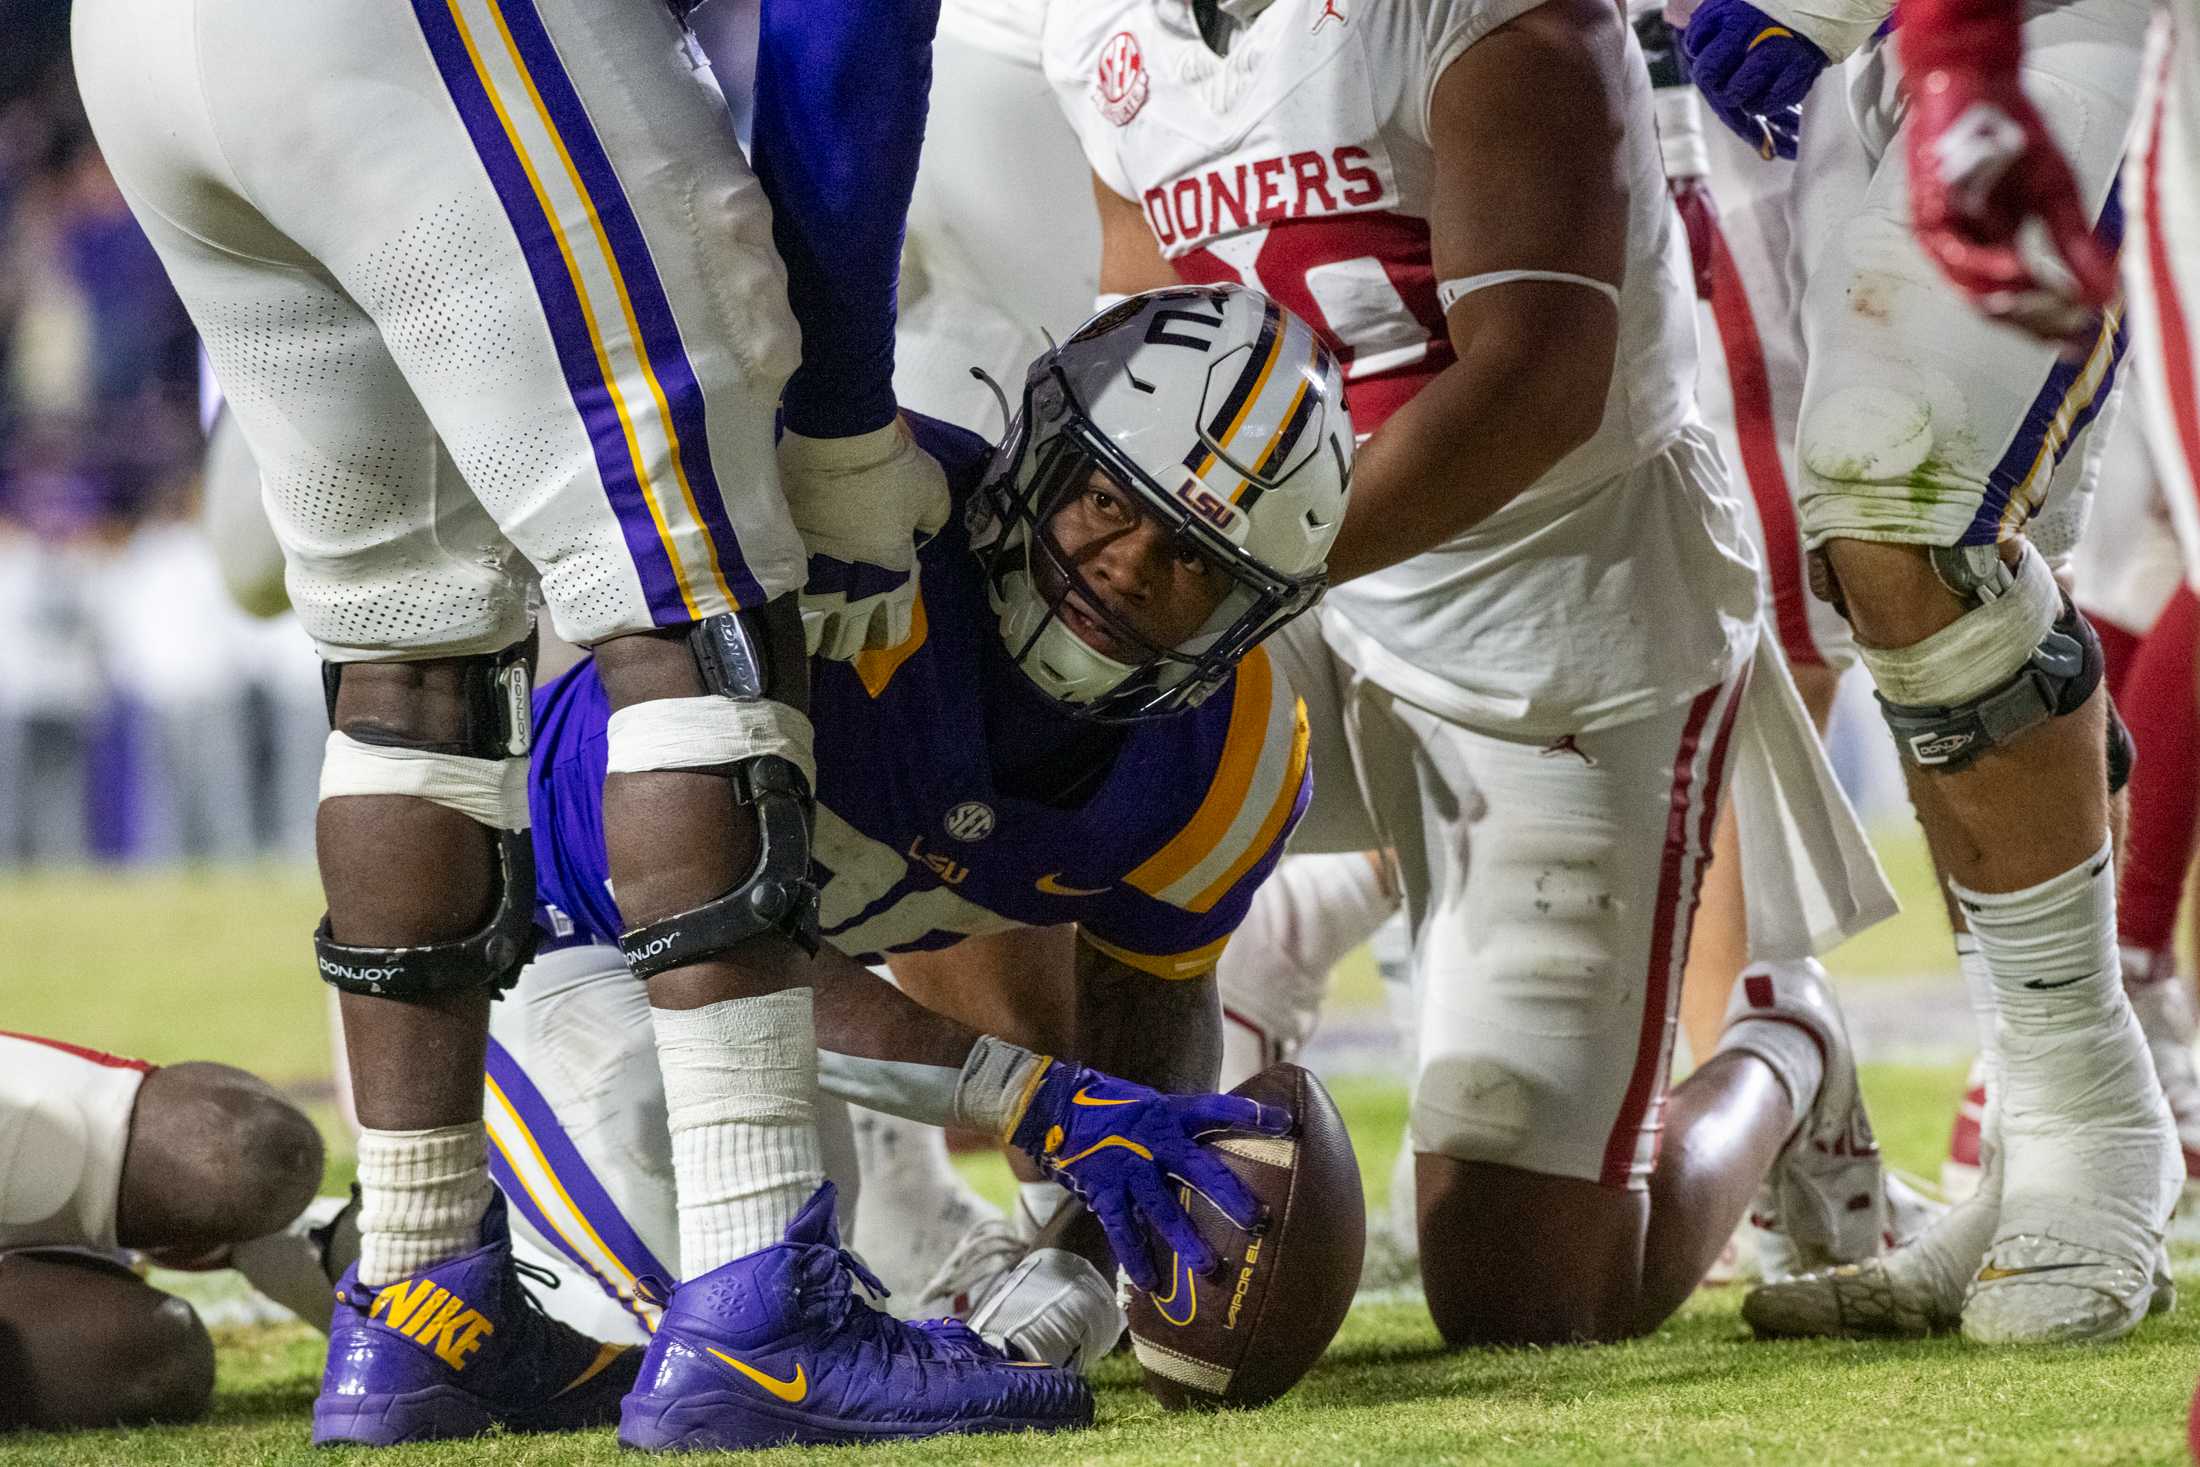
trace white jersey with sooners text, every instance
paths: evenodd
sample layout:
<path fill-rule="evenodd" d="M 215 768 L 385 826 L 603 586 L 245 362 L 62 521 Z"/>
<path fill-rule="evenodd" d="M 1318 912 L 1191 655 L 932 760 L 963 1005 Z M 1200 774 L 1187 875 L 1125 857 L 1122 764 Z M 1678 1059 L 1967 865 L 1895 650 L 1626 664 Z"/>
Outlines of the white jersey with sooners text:
<path fill-rule="evenodd" d="M 1542 0 L 1274 0 L 1219 58 L 1203 42 L 1184 0 L 1097 0 L 1048 6 L 1043 42 L 1047 75 L 1100 181 L 1140 205 L 1165 258 L 1189 282 L 1239 281 L 1259 288 L 1324 330 L 1344 364 L 1355 429 L 1367 435 L 1454 359 L 1438 298 L 1428 222 L 1435 161 L 1427 114 L 1438 77 L 1470 46 Z M 1628 73 L 1641 123 L 1627 142 L 1630 206 L 1617 368 L 1599 431 L 1504 509 L 1442 547 L 1332 592 L 1327 607 L 1352 625 L 1350 656 L 1369 677 L 1452 718 L 1522 733 L 1582 731 L 1646 716 L 1721 682 L 1747 652 L 1756 613 L 1752 557 L 1722 473 L 1697 473 L 1692 297 L 1654 140 L 1647 83 L 1636 60 Z M 1678 453 L 1683 472 L 1636 472 Z"/>

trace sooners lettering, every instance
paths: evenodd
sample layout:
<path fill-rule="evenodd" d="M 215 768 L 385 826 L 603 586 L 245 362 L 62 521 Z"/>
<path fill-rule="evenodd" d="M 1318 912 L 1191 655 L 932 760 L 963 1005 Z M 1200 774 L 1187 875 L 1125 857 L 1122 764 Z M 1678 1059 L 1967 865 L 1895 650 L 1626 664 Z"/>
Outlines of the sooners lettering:
<path fill-rule="evenodd" d="M 1149 224 L 1162 247 L 1190 246 L 1206 238 L 1281 220 L 1370 208 L 1384 201 L 1385 183 L 1366 147 L 1345 146 L 1323 151 L 1307 150 L 1214 168 L 1147 189 L 1142 200 Z"/>
<path fill-rule="evenodd" d="M 1354 431 L 1368 435 L 1454 357 L 1437 295 L 1427 222 L 1387 210 L 1290 219 L 1259 229 L 1217 238 L 1177 255 L 1172 262 L 1178 275 L 1190 284 L 1239 283 L 1264 291 L 1319 330 L 1346 370 Z"/>

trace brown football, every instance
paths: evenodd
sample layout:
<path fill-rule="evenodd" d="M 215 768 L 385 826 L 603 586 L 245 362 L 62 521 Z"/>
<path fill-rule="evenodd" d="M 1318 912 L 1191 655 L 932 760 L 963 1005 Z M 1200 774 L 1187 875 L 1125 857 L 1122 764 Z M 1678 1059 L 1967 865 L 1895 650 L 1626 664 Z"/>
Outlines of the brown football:
<path fill-rule="evenodd" d="M 1183 1188 L 1179 1198 L 1222 1263 L 1213 1276 L 1193 1277 L 1171 1249 L 1155 1244 L 1155 1275 L 1165 1281 L 1158 1293 L 1129 1289 L 1128 1316 L 1132 1344 L 1151 1393 L 1169 1409 L 1258 1406 L 1279 1398 L 1314 1365 L 1340 1328 L 1358 1287 L 1365 1249 L 1365 1209 L 1359 1170 L 1349 1136 L 1330 1096 L 1310 1071 L 1285 1062 L 1256 1075 L 1232 1092 L 1290 1110 L 1294 1130 L 1282 1138 L 1230 1132 L 1207 1143 L 1260 1201 L 1268 1214 L 1265 1230 L 1257 1236 L 1239 1229 L 1201 1197 Z"/>

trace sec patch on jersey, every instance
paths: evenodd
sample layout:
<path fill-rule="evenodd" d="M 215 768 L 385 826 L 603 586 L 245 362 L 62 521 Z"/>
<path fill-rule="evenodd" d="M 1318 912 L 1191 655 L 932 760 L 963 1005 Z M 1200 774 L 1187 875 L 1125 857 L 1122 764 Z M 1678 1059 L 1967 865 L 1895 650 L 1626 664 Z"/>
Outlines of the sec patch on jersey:
<path fill-rule="evenodd" d="M 1289 1109 L 1296 1124 L 1286 1136 L 1226 1135 L 1210 1145 L 1259 1200 L 1266 1211 L 1267 1225 L 1258 1235 L 1243 1231 L 1188 1188 L 1184 1201 L 1196 1226 L 1222 1262 L 1211 1276 L 1193 1276 L 1171 1249 L 1156 1247 L 1156 1275 L 1167 1281 L 1154 1294 L 1130 1287 L 1127 1309 L 1132 1344 L 1151 1393 L 1170 1409 L 1261 1406 L 1280 1397 L 1314 1365 L 1341 1327 L 1358 1287 L 1365 1247 L 1365 1208 L 1358 1166 L 1348 1134 L 1331 1097 L 1310 1071 L 1281 1063 L 1251 1078 L 1232 1092 Z"/>

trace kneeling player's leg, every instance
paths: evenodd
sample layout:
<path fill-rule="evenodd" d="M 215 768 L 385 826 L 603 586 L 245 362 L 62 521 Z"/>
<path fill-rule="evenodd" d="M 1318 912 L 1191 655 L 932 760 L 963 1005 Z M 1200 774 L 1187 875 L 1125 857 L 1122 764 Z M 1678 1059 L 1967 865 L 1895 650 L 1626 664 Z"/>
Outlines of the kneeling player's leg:
<path fill-rule="evenodd" d="M 0 1372 L 10 1384 L 0 1395 L 0 1428 L 59 1430 L 187 1422 L 203 1415 L 211 1399 L 215 1366 L 212 1341 L 190 1304 L 152 1288 L 119 1263 L 89 1253 L 0 1251 Z"/>
<path fill-rule="evenodd" d="M 1484 737 L 1392 703 L 1381 720 L 1410 739 L 1423 774 L 1426 835 L 1399 841 L 1409 909 L 1416 917 L 1415 982 L 1420 1049 L 1412 1108 L 1424 1284 L 1438 1327 L 1452 1344 L 1542 1343 L 1623 1337 L 1636 1327 L 1653 1167 L 1689 924 L 1718 806 L 1739 684 L 1728 684 L 1658 717 L 1578 737 L 1559 758 L 1543 757 L 1542 745 Z M 1734 1224 L 1705 1228 L 1712 1255 Z M 1776 1149 L 1785 1121 L 1774 1115 L 1766 1123 Z M 1439 825 L 1433 811 L 1456 808 L 1458 819 Z"/>

